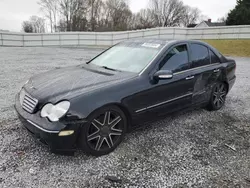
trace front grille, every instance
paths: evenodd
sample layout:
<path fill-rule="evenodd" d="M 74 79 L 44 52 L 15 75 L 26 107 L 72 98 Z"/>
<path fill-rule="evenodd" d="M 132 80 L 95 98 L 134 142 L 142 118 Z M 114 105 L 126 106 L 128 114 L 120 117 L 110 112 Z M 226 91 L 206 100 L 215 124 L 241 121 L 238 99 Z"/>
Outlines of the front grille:
<path fill-rule="evenodd" d="M 27 93 L 23 90 L 22 92 L 21 90 L 20 97 L 20 102 L 22 106 L 23 109 L 30 113 L 34 113 L 36 107 L 38 103 L 38 100 L 32 97 Z"/>

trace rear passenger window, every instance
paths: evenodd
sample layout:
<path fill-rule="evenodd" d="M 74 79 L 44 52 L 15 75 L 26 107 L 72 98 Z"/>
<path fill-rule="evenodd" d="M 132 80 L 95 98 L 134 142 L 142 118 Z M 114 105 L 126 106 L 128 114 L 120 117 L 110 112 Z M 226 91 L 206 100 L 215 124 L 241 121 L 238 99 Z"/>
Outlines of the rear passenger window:
<path fill-rule="evenodd" d="M 220 59 L 218 57 L 214 52 L 210 50 L 211 62 L 212 64 L 219 63 L 220 63 Z"/>
<path fill-rule="evenodd" d="M 192 60 L 192 68 L 196 68 L 197 67 L 208 65 L 210 64 L 210 60 L 209 51 L 207 47 L 199 44 L 191 44 Z"/>

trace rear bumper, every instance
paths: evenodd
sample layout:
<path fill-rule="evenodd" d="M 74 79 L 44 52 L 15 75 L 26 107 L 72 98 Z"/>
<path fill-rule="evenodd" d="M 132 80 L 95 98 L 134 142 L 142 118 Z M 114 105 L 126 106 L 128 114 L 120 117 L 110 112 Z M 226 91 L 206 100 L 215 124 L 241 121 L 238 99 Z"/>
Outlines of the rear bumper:
<path fill-rule="evenodd" d="M 79 135 L 81 126 L 83 125 L 83 121 L 80 123 L 75 121 L 64 124 L 60 122 L 50 122 L 45 118 L 41 118 L 39 114 L 39 112 L 36 114 L 31 114 L 25 111 L 21 106 L 17 95 L 16 99 L 15 108 L 18 114 L 20 120 L 24 126 L 29 132 L 33 136 L 38 140 L 49 147 L 52 152 L 57 153 L 65 152 L 70 151 L 75 151 L 77 148 L 77 139 Z M 72 130 L 75 132 L 71 135 L 67 136 L 59 136 L 59 133 L 65 130 Z"/>

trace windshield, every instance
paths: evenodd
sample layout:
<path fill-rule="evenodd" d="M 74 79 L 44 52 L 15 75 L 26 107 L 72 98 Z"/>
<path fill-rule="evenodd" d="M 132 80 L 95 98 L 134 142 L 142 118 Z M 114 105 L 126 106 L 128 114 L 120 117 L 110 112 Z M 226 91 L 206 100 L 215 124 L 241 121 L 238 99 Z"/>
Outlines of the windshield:
<path fill-rule="evenodd" d="M 111 48 L 96 58 L 89 63 L 109 69 L 131 72 L 139 73 L 140 72 L 149 64 L 159 51 L 161 45 L 157 44 L 147 44 L 143 43 L 145 44 L 135 45 L 118 45 Z"/>

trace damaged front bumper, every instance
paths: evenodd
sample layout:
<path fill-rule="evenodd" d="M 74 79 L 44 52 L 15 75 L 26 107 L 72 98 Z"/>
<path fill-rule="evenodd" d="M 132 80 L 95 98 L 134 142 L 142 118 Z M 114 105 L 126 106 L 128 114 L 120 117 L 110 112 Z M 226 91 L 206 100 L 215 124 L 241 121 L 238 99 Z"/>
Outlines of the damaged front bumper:
<path fill-rule="evenodd" d="M 53 153 L 74 152 L 77 148 L 77 143 L 78 137 L 81 129 L 81 125 L 82 127 L 86 121 L 68 121 L 63 123 L 61 122 L 51 122 L 46 118 L 42 118 L 38 112 L 34 114 L 31 114 L 25 111 L 20 104 L 18 94 L 16 97 L 15 108 L 18 114 L 20 120 L 24 126 L 33 136 L 44 144 L 48 145 L 50 149 Z"/>

